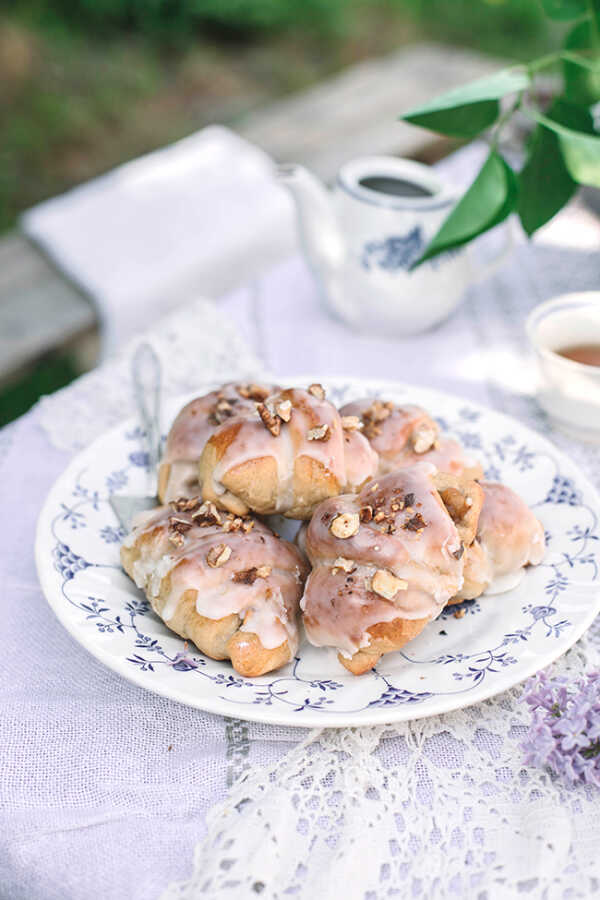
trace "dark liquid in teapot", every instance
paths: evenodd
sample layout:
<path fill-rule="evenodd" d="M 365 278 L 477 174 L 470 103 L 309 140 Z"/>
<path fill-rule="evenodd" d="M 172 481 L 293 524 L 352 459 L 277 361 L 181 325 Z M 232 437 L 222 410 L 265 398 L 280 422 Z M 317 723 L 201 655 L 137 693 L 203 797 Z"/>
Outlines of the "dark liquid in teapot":
<path fill-rule="evenodd" d="M 381 193 L 395 196 L 408 198 L 429 197 L 433 196 L 433 192 L 427 188 L 417 183 L 394 177 L 373 175 L 374 176 L 367 176 L 359 180 L 360 185 L 371 190 Z"/>
<path fill-rule="evenodd" d="M 582 344 L 560 349 L 555 352 L 568 359 L 591 366 L 600 366 L 600 344 Z"/>

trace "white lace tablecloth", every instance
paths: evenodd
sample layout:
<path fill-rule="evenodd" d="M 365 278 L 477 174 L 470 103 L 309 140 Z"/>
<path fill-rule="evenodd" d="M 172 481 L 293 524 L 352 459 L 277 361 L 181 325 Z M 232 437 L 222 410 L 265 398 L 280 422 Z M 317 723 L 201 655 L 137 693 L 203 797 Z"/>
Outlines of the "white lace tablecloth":
<path fill-rule="evenodd" d="M 544 771 L 523 767 L 520 745 L 529 717 L 518 688 L 470 709 L 399 726 L 309 732 L 226 719 L 189 709 L 130 685 L 89 657 L 62 628 L 43 599 L 35 575 L 32 542 L 36 517 L 47 490 L 75 451 L 131 410 L 125 383 L 130 347 L 117 359 L 38 405 L 30 414 L 0 432 L 0 477 L 4 547 L 0 567 L 3 617 L 0 662 L 0 895 L 11 900 L 126 900 L 259 897 L 376 900 L 388 898 L 590 897 L 600 889 L 600 790 L 569 787 Z M 598 286 L 600 274 L 600 227 L 590 214 L 575 205 L 532 245 L 519 244 L 510 263 L 491 281 L 471 293 L 454 316 L 435 331 L 404 341 L 361 337 L 333 319 L 320 306 L 315 285 L 300 258 L 293 258 L 215 308 L 201 300 L 152 330 L 150 337 L 165 362 L 167 392 L 190 390 L 201 381 L 269 371 L 275 374 L 361 374 L 419 382 L 486 403 L 549 433 L 600 485 L 600 450 L 577 445 L 550 431 L 534 400 L 532 372 L 523 330 L 523 319 L 534 304 L 555 293 Z M 556 667 L 576 674 L 596 664 L 600 632 L 592 630 Z"/>

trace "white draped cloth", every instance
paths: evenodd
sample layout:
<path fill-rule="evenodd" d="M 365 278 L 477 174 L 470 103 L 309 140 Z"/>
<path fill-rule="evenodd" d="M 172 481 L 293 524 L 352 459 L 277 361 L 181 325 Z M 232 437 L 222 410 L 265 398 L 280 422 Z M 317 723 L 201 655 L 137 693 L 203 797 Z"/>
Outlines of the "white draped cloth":
<path fill-rule="evenodd" d="M 32 541 L 36 517 L 46 492 L 76 450 L 131 411 L 121 385 L 131 350 L 126 346 L 121 355 L 42 403 L 0 434 L 0 477 L 4 550 L 0 563 L 3 617 L 0 662 L 0 893 L 12 900 L 128 900 L 213 898 L 415 898 L 589 897 L 600 888 L 600 790 L 570 786 L 544 771 L 523 766 L 520 745 L 530 716 L 518 688 L 466 710 L 395 727 L 310 731 L 240 722 L 189 709 L 127 683 L 93 659 L 63 630 L 44 600 L 35 575 Z M 600 485 L 600 449 L 576 444 L 550 430 L 534 400 L 532 366 L 523 331 L 524 317 L 537 302 L 562 291 L 597 287 L 600 274 L 600 225 L 587 211 L 575 204 L 532 244 L 520 243 L 503 271 L 468 295 L 456 314 L 434 331 L 404 340 L 375 339 L 352 332 L 322 309 L 313 279 L 297 255 L 216 305 L 198 300 L 150 330 L 148 336 L 164 361 L 167 393 L 182 393 L 205 381 L 269 372 L 278 377 L 303 373 L 380 376 L 439 387 L 502 410 L 549 434 Z M 597 665 L 600 631 L 594 628 L 554 668 L 575 677 Z M 449 165 L 470 165 L 465 156 Z"/>

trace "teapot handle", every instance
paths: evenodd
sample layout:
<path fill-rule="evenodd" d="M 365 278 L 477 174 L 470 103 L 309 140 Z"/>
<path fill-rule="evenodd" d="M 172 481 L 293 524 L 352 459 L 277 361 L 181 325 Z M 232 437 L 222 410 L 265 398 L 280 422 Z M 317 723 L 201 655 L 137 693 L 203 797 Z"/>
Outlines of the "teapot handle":
<path fill-rule="evenodd" d="M 514 248 L 516 242 L 515 229 L 515 224 L 511 216 L 507 221 L 504 231 L 504 240 L 496 255 L 489 259 L 484 260 L 478 259 L 475 255 L 474 249 L 471 245 L 467 249 L 467 256 L 471 273 L 470 285 L 478 284 L 487 279 L 502 267 L 510 255 Z"/>

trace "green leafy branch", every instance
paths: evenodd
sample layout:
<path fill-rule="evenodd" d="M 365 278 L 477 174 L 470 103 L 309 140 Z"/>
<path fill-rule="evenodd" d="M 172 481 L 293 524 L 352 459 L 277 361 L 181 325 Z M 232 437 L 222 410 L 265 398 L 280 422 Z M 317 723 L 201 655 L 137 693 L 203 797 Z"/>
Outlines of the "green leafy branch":
<path fill-rule="evenodd" d="M 414 267 L 443 252 L 463 245 L 502 222 L 514 211 L 518 214 L 524 229 L 529 236 L 552 218 L 570 199 L 580 184 L 600 188 L 600 136 L 595 130 L 590 108 L 600 101 L 600 0 L 540 0 L 548 17 L 571 23 L 561 50 L 525 65 L 514 66 L 450 91 L 401 115 L 405 121 L 448 136 L 471 139 L 491 129 L 489 133 L 490 152 L 476 178 L 441 226 Z M 497 149 L 502 130 L 519 109 L 531 120 L 533 129 L 528 144 L 525 162 L 520 172 L 515 172 Z M 561 88 L 546 110 L 535 104 L 535 79 L 540 70 L 560 66 Z"/>

